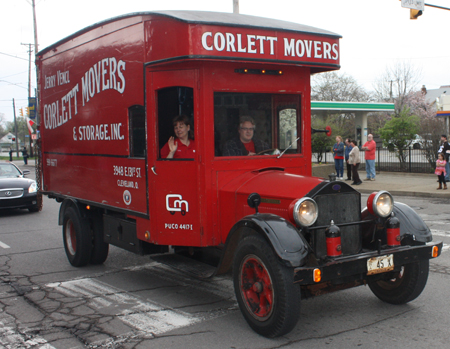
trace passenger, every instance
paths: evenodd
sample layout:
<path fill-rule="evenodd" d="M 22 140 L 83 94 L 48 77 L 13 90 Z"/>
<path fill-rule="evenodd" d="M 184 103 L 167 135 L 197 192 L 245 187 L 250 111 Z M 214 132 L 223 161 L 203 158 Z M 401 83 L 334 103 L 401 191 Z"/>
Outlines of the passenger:
<path fill-rule="evenodd" d="M 251 155 L 255 155 L 262 151 L 269 149 L 269 147 L 267 143 L 259 139 L 253 138 L 255 130 L 255 123 L 254 119 L 249 116 L 242 116 L 240 119 L 238 132 L 240 136 L 226 142 L 224 147 L 223 154 L 225 156 L 236 156 Z"/>
<path fill-rule="evenodd" d="M 184 115 L 178 115 L 173 120 L 174 132 L 176 137 L 170 137 L 168 141 L 161 150 L 161 157 L 168 159 L 189 159 L 194 158 L 195 148 L 195 144 L 192 130 L 191 130 L 188 117 Z"/>

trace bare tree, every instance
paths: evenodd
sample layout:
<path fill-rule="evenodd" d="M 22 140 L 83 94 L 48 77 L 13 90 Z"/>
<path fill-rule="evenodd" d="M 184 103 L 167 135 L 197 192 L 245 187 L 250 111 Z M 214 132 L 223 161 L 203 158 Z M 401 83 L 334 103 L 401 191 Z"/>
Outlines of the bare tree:
<path fill-rule="evenodd" d="M 317 74 L 312 77 L 311 84 L 311 99 L 318 101 L 335 101 L 366 102 L 372 100 L 371 96 L 364 88 L 360 86 L 352 76 L 335 72 L 329 72 L 325 73 Z"/>
<path fill-rule="evenodd" d="M 398 116 L 407 104 L 407 95 L 418 90 L 419 81 L 421 81 L 421 69 L 417 68 L 411 63 L 406 61 L 402 61 L 387 67 L 385 72 L 377 81 L 374 85 L 375 95 L 378 101 L 395 102 L 395 111 Z"/>

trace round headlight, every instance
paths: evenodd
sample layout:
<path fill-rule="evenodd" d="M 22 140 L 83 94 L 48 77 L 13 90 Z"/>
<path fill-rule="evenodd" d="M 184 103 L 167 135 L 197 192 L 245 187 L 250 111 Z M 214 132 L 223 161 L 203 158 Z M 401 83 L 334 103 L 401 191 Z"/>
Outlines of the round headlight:
<path fill-rule="evenodd" d="M 35 181 L 33 181 L 30 185 L 28 189 L 28 193 L 33 193 L 37 191 L 37 186 Z"/>
<path fill-rule="evenodd" d="M 318 208 L 317 204 L 313 199 L 305 197 L 296 201 L 293 207 L 292 215 L 296 223 L 299 225 L 306 227 L 313 225 L 316 221 L 318 216 Z"/>
<path fill-rule="evenodd" d="M 382 217 L 388 217 L 392 212 L 394 206 L 394 202 L 393 198 L 389 192 L 385 191 L 381 191 L 379 192 L 375 192 L 370 195 L 367 202 L 367 207 L 370 213 L 377 216 Z"/>

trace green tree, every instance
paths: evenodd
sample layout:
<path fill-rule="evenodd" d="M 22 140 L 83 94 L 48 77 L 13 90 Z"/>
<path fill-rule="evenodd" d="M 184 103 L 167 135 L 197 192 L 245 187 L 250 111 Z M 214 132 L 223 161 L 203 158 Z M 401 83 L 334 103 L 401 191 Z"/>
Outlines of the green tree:
<path fill-rule="evenodd" d="M 385 146 L 391 151 L 396 151 L 402 170 L 406 165 L 406 160 L 409 153 L 405 150 L 411 143 L 411 142 L 415 137 L 419 130 L 420 119 L 417 115 L 411 114 L 410 109 L 406 107 L 396 116 L 395 116 L 385 124 L 386 125 L 378 130 Z"/>
<path fill-rule="evenodd" d="M 27 125 L 27 121 L 25 117 L 16 117 L 17 127 L 17 133 L 15 129 L 15 125 L 14 121 L 7 121 L 6 124 L 6 131 L 14 134 L 23 143 L 27 143 L 28 137 L 25 137 L 25 135 L 29 135 L 29 131 Z M 29 145 L 30 144 L 26 144 L 28 148 Z"/>
<path fill-rule="evenodd" d="M 334 122 L 333 117 L 328 117 L 325 121 L 321 117 L 313 116 L 312 119 L 312 128 L 319 130 L 325 130 L 326 126 L 330 126 L 332 130 L 332 135 L 328 136 L 324 133 L 321 132 L 312 134 L 311 140 L 312 152 L 316 155 L 318 163 L 322 162 L 325 152 L 331 150 L 331 148 L 335 142 L 335 136 L 340 135 L 345 139 L 342 128 L 338 127 L 340 126 Z"/>

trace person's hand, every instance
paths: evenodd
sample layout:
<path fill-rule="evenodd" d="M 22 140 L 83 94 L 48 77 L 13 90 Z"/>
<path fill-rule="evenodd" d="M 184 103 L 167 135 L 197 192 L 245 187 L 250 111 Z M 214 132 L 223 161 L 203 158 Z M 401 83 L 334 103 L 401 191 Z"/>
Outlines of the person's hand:
<path fill-rule="evenodd" d="M 170 137 L 168 141 L 169 151 L 170 151 L 167 157 L 168 158 L 173 158 L 174 155 L 177 149 L 178 144 L 175 141 L 174 136 Z"/>
<path fill-rule="evenodd" d="M 249 152 L 248 155 L 248 156 L 252 156 L 257 154 L 253 152 Z"/>

